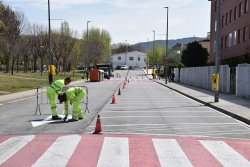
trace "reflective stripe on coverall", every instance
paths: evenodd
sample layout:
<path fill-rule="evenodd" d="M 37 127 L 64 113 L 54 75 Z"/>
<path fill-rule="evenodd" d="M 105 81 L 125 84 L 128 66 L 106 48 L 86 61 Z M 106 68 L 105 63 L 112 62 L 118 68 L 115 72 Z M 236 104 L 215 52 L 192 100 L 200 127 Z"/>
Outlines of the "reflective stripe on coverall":
<path fill-rule="evenodd" d="M 67 101 L 64 102 L 64 114 L 67 115 L 68 115 L 68 102 L 73 103 L 73 108 L 72 119 L 76 120 L 81 119 L 83 119 L 84 116 L 82 112 L 81 105 L 80 105 L 82 100 L 86 93 L 84 89 L 79 87 L 73 87 L 75 88 L 71 88 L 66 91 L 66 95 Z"/>
<path fill-rule="evenodd" d="M 50 103 L 51 107 L 52 116 L 56 116 L 58 114 L 57 111 L 57 104 L 56 104 L 57 102 L 56 101 L 57 97 L 55 97 L 59 94 L 60 94 L 64 93 L 62 92 L 62 88 L 66 85 L 64 85 L 64 80 L 56 80 L 56 81 L 52 83 L 50 87 L 49 86 L 46 92 L 48 98 Z"/>

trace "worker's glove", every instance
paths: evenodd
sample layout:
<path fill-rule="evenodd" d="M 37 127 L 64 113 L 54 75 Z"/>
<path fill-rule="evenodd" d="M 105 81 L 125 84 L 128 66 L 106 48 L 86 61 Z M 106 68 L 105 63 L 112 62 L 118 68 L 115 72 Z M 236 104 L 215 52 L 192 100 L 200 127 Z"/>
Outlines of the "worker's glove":
<path fill-rule="evenodd" d="M 62 119 L 65 121 L 67 120 L 67 116 L 69 115 L 64 115 L 66 116 Z"/>

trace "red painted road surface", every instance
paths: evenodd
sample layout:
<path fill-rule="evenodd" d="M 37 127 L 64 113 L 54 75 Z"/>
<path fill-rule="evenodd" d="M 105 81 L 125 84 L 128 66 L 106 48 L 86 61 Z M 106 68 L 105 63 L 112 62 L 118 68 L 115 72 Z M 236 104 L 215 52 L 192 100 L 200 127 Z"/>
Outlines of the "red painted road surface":
<path fill-rule="evenodd" d="M 101 134 L 93 135 L 38 135 L 16 136 L 0 136 L 0 167 L 16 167 L 39 166 L 65 166 L 74 167 L 82 166 L 86 167 L 105 166 L 114 166 L 149 167 L 172 166 L 180 167 L 181 166 L 216 167 L 229 166 L 243 166 L 250 167 L 250 140 L 213 139 L 209 138 L 170 137 L 160 136 L 121 135 L 105 135 Z"/>

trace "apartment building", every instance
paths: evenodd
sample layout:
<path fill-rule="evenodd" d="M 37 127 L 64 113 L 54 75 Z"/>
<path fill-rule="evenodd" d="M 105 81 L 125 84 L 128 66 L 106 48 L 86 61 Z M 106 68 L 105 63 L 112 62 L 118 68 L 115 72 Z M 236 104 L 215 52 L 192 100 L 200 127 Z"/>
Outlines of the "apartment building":
<path fill-rule="evenodd" d="M 238 57 L 242 59 L 248 57 L 248 60 L 250 60 L 250 4 L 249 0 L 221 0 L 221 8 L 220 39 L 220 61 L 226 60 L 232 57 Z M 216 29 L 217 19 L 218 5 L 217 0 L 208 0 L 211 1 L 211 16 L 210 39 L 210 63 L 215 65 L 216 49 Z"/>

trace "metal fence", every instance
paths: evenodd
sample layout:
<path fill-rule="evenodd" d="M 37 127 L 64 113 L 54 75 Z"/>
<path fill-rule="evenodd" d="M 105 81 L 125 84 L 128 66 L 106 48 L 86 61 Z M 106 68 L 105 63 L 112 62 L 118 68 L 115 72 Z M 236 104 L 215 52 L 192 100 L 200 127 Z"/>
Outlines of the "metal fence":
<path fill-rule="evenodd" d="M 46 92 L 48 88 L 49 87 L 38 87 L 37 90 L 36 94 L 37 98 L 37 105 L 35 113 L 36 116 L 38 109 L 41 116 L 41 110 L 40 106 L 46 104 L 50 104 L 49 101 L 48 96 L 47 98 Z M 81 102 L 85 104 L 85 113 L 87 109 L 89 114 L 88 105 L 88 88 L 85 86 L 78 86 L 76 87 L 80 87 L 83 88 L 86 92 L 86 94 Z M 65 86 L 67 87 L 63 87 L 63 92 L 64 92 L 70 88 L 75 87 L 75 86 Z M 58 100 L 57 99 L 57 104 L 60 104 Z"/>
<path fill-rule="evenodd" d="M 239 64 L 236 68 L 236 96 L 242 97 L 248 99 L 250 98 L 250 65 L 248 64 Z"/>
<path fill-rule="evenodd" d="M 181 68 L 180 71 L 180 81 L 181 83 L 193 86 L 211 90 L 212 88 L 212 74 L 216 73 L 215 72 L 215 66 L 207 66 L 205 67 L 195 67 Z M 220 74 L 219 91 L 223 93 L 230 93 L 230 69 L 228 65 L 221 65 L 219 68 Z M 176 71 L 177 71 L 177 69 L 173 70 Z"/>
<path fill-rule="evenodd" d="M 234 93 L 236 96 L 248 99 L 250 99 L 250 65 L 248 64 L 237 64 L 239 65 L 235 68 L 231 68 L 227 65 L 221 65 L 219 71 L 220 71 L 219 90 L 222 93 Z M 197 67 L 181 68 L 179 73 L 179 68 L 175 68 L 174 71 L 176 75 L 175 81 L 180 81 L 181 83 L 189 85 L 206 89 L 211 90 L 212 78 L 212 74 L 216 73 L 215 72 L 215 66 L 209 66 L 207 67 Z"/>

